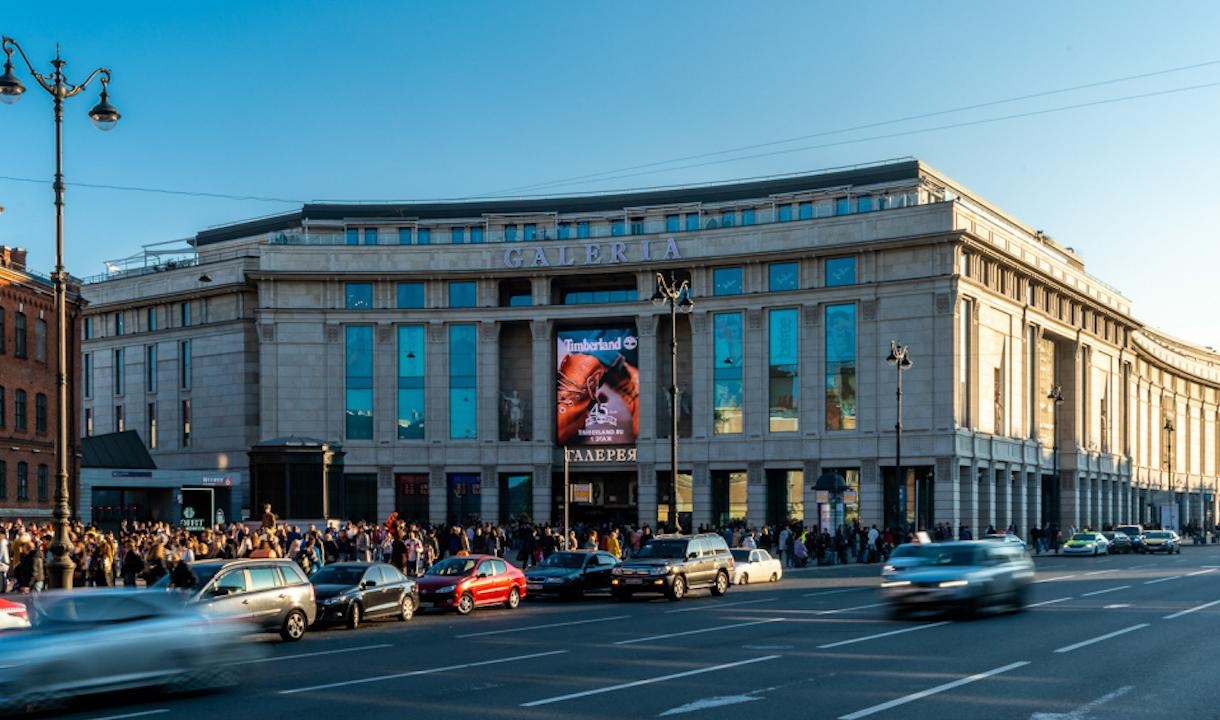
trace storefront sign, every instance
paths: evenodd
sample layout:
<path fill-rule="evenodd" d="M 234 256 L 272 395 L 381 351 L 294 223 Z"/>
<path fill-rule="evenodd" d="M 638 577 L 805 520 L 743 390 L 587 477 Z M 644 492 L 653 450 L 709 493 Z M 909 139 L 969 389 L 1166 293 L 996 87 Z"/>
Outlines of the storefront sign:
<path fill-rule="evenodd" d="M 857 504 L 859 500 L 858 495 L 858 491 L 854 489 L 848 489 L 843 492 L 842 499 L 845 504 Z"/>
<path fill-rule="evenodd" d="M 635 242 L 616 241 L 605 243 L 587 243 L 577 246 L 567 245 L 541 244 L 530 247 L 510 247 L 505 249 L 503 256 L 504 266 L 510 268 L 531 268 L 610 265 L 637 262 L 682 259 L 675 239 L 669 238 L 665 242 L 650 240 Z"/>
<path fill-rule="evenodd" d="M 566 450 L 569 462 L 604 463 L 637 462 L 637 451 L 635 447 L 620 447 L 618 448 L 574 448 Z"/>
<path fill-rule="evenodd" d="M 577 330 L 564 330 L 557 333 L 557 443 L 562 446 L 625 445 L 634 443 L 638 433 L 638 399 L 640 394 L 638 363 L 638 337 L 633 329 L 619 327 Z"/>
<path fill-rule="evenodd" d="M 151 471 L 112 471 L 111 478 L 151 478 L 153 475 Z"/>
<path fill-rule="evenodd" d="M 207 488 L 181 488 L 181 513 L 180 523 L 183 528 L 192 532 L 198 532 L 207 528 L 214 515 L 214 490 Z"/>
<path fill-rule="evenodd" d="M 574 503 L 593 503 L 593 485 L 590 483 L 578 483 L 571 485 L 571 501 Z"/>
<path fill-rule="evenodd" d="M 821 491 L 815 491 L 815 499 L 816 503 L 821 504 L 825 504 L 830 502 L 830 491 L 819 490 Z"/>
<path fill-rule="evenodd" d="M 232 487 L 233 483 L 233 479 L 232 476 L 227 475 L 223 476 L 204 476 L 201 481 L 201 485 L 205 486 L 228 487 Z"/>

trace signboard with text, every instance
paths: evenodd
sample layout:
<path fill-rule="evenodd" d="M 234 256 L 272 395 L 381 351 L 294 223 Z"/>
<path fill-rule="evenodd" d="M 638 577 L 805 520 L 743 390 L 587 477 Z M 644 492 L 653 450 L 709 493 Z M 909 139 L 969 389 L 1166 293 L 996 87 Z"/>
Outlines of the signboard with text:
<path fill-rule="evenodd" d="M 639 396 L 638 339 L 634 329 L 619 327 L 558 331 L 557 336 L 557 441 L 560 446 L 633 445 L 638 434 L 638 400 Z"/>

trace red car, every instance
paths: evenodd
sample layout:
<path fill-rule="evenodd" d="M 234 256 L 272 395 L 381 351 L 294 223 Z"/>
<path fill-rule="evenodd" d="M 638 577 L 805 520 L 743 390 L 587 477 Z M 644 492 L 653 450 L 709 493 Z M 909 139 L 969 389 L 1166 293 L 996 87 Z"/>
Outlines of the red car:
<path fill-rule="evenodd" d="M 492 605 L 504 605 L 511 609 L 517 608 L 526 593 L 526 581 L 522 571 L 500 558 L 483 555 L 449 557 L 435 564 L 422 576 L 417 579 L 421 607 L 430 606 L 443 609 L 455 608 L 459 614 L 467 615 L 477 607 Z"/>
<path fill-rule="evenodd" d="M 0 599 L 0 630 L 29 627 L 30 625 L 27 607 L 23 604 L 3 599 Z"/>

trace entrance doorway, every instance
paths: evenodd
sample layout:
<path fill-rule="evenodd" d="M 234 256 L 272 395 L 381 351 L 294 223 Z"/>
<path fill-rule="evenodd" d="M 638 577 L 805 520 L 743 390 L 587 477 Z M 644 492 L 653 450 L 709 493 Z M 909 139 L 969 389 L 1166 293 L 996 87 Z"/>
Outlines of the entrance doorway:
<path fill-rule="evenodd" d="M 569 481 L 572 486 L 589 485 L 589 502 L 569 502 L 569 522 L 570 526 L 633 525 L 639 525 L 638 496 L 638 473 L 631 471 L 609 472 L 569 472 Z M 563 494 L 564 482 L 563 475 L 561 471 L 552 476 L 553 505 L 551 517 L 554 524 L 563 524 Z"/>

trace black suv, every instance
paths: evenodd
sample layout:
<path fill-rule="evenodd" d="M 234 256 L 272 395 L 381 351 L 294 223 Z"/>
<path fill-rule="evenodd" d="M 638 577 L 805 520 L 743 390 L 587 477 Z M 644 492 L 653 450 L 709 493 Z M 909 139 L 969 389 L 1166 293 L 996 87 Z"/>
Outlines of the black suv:
<path fill-rule="evenodd" d="M 629 600 L 634 593 L 662 593 L 675 601 L 683 598 L 690 589 L 707 587 L 717 596 L 724 595 L 729 588 L 735 562 L 724 539 L 717 534 L 700 534 L 693 536 L 659 536 L 646 545 L 633 557 L 614 569 L 611 584 L 612 595 L 618 600 Z"/>

